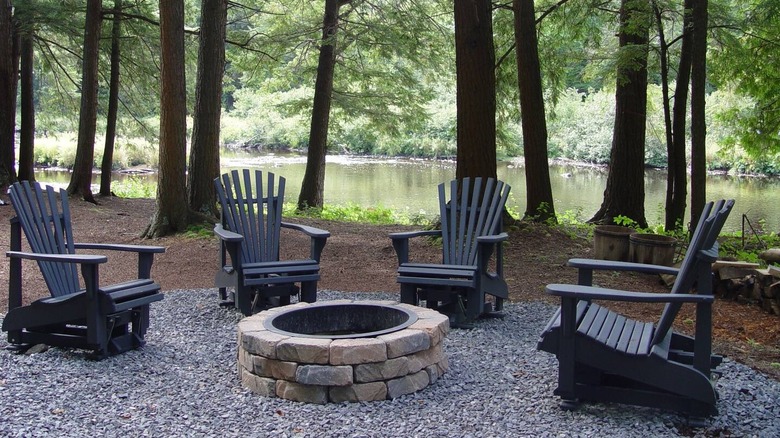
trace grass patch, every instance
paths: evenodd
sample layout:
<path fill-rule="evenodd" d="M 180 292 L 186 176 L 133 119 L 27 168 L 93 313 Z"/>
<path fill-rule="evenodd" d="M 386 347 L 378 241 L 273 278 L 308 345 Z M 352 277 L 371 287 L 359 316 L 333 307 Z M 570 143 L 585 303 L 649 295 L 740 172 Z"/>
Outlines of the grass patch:
<path fill-rule="evenodd" d="M 336 221 L 366 223 L 380 225 L 402 224 L 403 225 L 424 225 L 430 222 L 430 219 L 422 215 L 412 216 L 399 213 L 389 208 L 381 206 L 371 207 L 363 207 L 354 203 L 349 203 L 345 205 L 333 205 L 327 204 L 322 208 L 311 208 L 304 211 L 297 210 L 296 205 L 288 202 L 284 207 L 284 216 L 289 217 L 310 217 Z"/>
<path fill-rule="evenodd" d="M 199 224 L 193 224 L 187 227 L 187 230 L 183 234 L 184 237 L 194 239 L 210 239 L 214 237 L 213 228 L 212 224 L 204 223 Z"/>
<path fill-rule="evenodd" d="M 131 177 L 117 181 L 112 181 L 111 186 L 111 190 L 116 196 L 124 198 L 149 198 L 154 199 L 156 196 L 156 184 L 150 184 L 144 179 L 137 177 Z"/>

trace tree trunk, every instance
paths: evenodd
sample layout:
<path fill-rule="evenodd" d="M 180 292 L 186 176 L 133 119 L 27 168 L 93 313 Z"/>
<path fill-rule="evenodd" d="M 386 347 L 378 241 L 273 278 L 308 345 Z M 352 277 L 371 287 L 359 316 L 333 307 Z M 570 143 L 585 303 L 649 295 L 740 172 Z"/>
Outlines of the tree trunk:
<path fill-rule="evenodd" d="M 538 51 L 533 0 L 514 0 L 514 26 L 517 55 L 518 80 L 522 121 L 524 159 L 525 159 L 527 203 L 524 218 L 542 222 L 556 219 L 549 173 L 546 120 L 542 88 L 542 82 Z"/>
<path fill-rule="evenodd" d="M 590 221 L 597 223 L 612 223 L 615 217 L 624 216 L 633 220 L 641 227 L 647 227 L 644 209 L 644 158 L 646 123 L 648 34 L 650 21 L 648 4 L 641 0 L 622 0 L 620 15 L 619 50 L 625 51 L 629 50 L 633 53 L 630 62 L 618 64 L 616 95 L 616 110 L 608 176 L 602 206 Z"/>
<path fill-rule="evenodd" d="M 687 162 L 686 153 L 687 147 L 686 120 L 691 67 L 691 45 L 692 41 L 691 22 L 691 10 L 692 4 L 691 0 L 684 0 L 684 17 L 683 26 L 684 32 L 682 36 L 678 69 L 674 95 L 674 105 L 672 111 L 672 135 L 673 147 L 669 154 L 668 174 L 672 175 L 673 185 L 671 192 L 671 198 L 666 201 L 666 229 L 678 229 L 684 218 L 687 202 Z"/>
<path fill-rule="evenodd" d="M 100 195 L 105 196 L 112 196 L 111 187 L 114 149 L 116 133 L 116 128 L 118 108 L 118 100 L 120 80 L 120 58 L 121 19 L 122 0 L 115 0 L 112 25 L 112 38 L 110 62 L 109 97 L 107 118 L 105 146 L 101 166 L 100 191 Z"/>
<path fill-rule="evenodd" d="M 496 151 L 496 99 L 495 56 L 493 42 L 492 17 L 492 5 L 490 0 L 454 0 L 456 62 L 457 150 L 456 178 L 471 177 L 497 177 Z"/>
<path fill-rule="evenodd" d="M 188 215 L 186 191 L 186 98 L 184 63 L 184 0 L 159 0 L 161 45 L 161 89 L 159 167 L 156 207 L 149 226 L 142 235 L 146 237 L 158 237 L 186 230 L 188 223 Z"/>
<path fill-rule="evenodd" d="M 82 67 L 81 98 L 77 150 L 70 182 L 67 188 L 68 195 L 80 194 L 85 201 L 96 203 L 91 191 L 91 186 L 96 129 L 97 109 L 98 76 L 99 43 L 102 21 L 101 16 L 102 0 L 87 0 Z"/>
<path fill-rule="evenodd" d="M 691 227 L 694 227 L 706 202 L 706 135 L 705 102 L 707 37 L 708 15 L 708 0 L 693 0 L 692 16 L 693 30 L 691 57 L 691 206 Z"/>
<path fill-rule="evenodd" d="M 11 14 L 12 4 L 10 0 L 1 0 L 0 5 L 0 188 L 6 187 L 17 180 L 14 166 L 15 156 L 15 125 L 18 65 L 15 50 L 18 46 L 13 18 Z"/>
<path fill-rule="evenodd" d="M 310 130 L 306 168 L 297 205 L 298 210 L 304 210 L 308 208 L 322 208 L 324 201 L 324 186 L 328 131 L 333 85 L 333 78 L 335 66 L 335 48 L 339 17 L 338 16 L 341 0 L 326 0 L 323 22 L 322 44 L 320 48 Z"/>
<path fill-rule="evenodd" d="M 190 154 L 187 186 L 189 209 L 216 217 L 218 213 L 213 180 L 219 176 L 220 168 L 220 125 L 222 90 L 222 83 L 225 61 L 225 38 L 227 14 L 227 0 L 203 0 L 201 6 L 201 23 L 197 73 L 193 133 Z"/>
<path fill-rule="evenodd" d="M 18 178 L 22 180 L 35 181 L 34 167 L 35 118 L 33 68 L 34 57 L 33 36 L 31 30 L 20 35 L 20 56 L 21 60 L 20 77 L 21 88 L 20 93 L 20 138 L 18 172 Z"/>

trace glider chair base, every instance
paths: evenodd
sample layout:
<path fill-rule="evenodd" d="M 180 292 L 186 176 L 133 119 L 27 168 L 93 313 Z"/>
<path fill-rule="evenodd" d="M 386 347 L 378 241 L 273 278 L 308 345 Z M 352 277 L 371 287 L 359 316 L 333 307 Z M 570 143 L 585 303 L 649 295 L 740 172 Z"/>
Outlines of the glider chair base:
<path fill-rule="evenodd" d="M 57 299 L 45 298 L 25 306 L 12 309 L 4 319 L 3 328 L 8 334 L 9 350 L 21 353 L 38 344 L 44 344 L 55 347 L 83 349 L 88 351 L 87 358 L 98 360 L 142 347 L 146 343 L 144 338 L 150 323 L 149 306 L 152 302 L 163 300 L 163 294 L 159 293 L 159 286 L 147 280 L 146 284 L 147 288 L 133 294 L 124 294 L 125 301 L 113 301 L 111 294 L 101 294 L 103 304 L 114 308 L 113 312 L 104 314 L 102 331 L 88 328 L 86 318 L 82 316 L 88 303 L 85 291 Z"/>

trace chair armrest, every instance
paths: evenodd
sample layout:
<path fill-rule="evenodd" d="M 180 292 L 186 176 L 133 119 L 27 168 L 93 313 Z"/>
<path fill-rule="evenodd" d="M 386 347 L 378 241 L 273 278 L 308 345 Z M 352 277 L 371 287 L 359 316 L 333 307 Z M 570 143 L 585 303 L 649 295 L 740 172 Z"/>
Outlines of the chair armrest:
<path fill-rule="evenodd" d="M 330 237 L 330 232 L 315 227 L 285 222 L 280 222 L 282 227 L 295 230 L 300 231 L 309 236 L 311 240 L 310 257 L 319 263 L 322 253 L 328 237 Z"/>
<path fill-rule="evenodd" d="M 710 295 L 678 294 L 636 292 L 569 284 L 550 284 L 545 287 L 545 291 L 549 294 L 563 298 L 573 298 L 579 300 L 601 300 L 635 302 L 658 303 L 710 303 L 714 302 L 714 296 Z"/>
<path fill-rule="evenodd" d="M 22 275 L 21 277 L 21 259 L 47 262 L 68 263 L 76 263 L 80 265 L 86 291 L 90 301 L 95 300 L 98 287 L 98 273 L 99 265 L 108 261 L 108 257 L 103 255 L 75 254 L 47 254 L 16 251 L 7 251 L 6 256 L 16 260 L 15 268 L 12 263 L 9 285 L 9 309 L 21 306 Z"/>
<path fill-rule="evenodd" d="M 509 237 L 507 233 L 503 232 L 497 235 L 493 235 L 483 236 L 477 237 L 477 242 L 480 244 L 494 244 L 505 241 Z"/>
<path fill-rule="evenodd" d="M 97 264 L 106 263 L 108 259 L 106 256 L 100 255 L 63 254 L 46 254 L 15 251 L 7 251 L 5 256 L 13 258 L 50 262 L 89 264 Z"/>
<path fill-rule="evenodd" d="M 89 249 L 128 252 L 133 252 L 138 255 L 137 268 L 137 274 L 138 278 L 148 279 L 151 275 L 151 268 L 154 261 L 154 254 L 165 252 L 165 248 L 160 246 L 146 245 L 118 244 L 90 243 L 74 243 L 74 248 L 79 249 Z"/>
<path fill-rule="evenodd" d="M 441 230 L 419 230 L 421 231 L 399 232 L 388 234 L 392 241 L 393 246 L 397 256 L 399 266 L 404 263 L 408 262 L 409 258 L 409 244 L 408 242 L 410 238 L 425 236 L 441 236 Z"/>
<path fill-rule="evenodd" d="M 88 243 L 74 243 L 74 248 L 79 249 L 91 249 L 106 250 L 130 252 L 143 253 L 165 253 L 165 247 L 148 245 L 118 244 Z"/>
<path fill-rule="evenodd" d="M 477 238 L 477 265 L 481 272 L 488 272 L 488 263 L 497 245 L 499 245 L 509 237 L 507 233 L 502 232 L 496 235 L 481 236 Z M 499 276 L 503 276 L 503 261 L 499 246 L 499 251 L 496 251 L 497 255 L 496 268 Z"/>
<path fill-rule="evenodd" d="M 286 222 L 281 222 L 281 226 L 285 228 L 297 230 L 302 232 L 311 237 L 316 238 L 326 238 L 330 237 L 330 232 L 314 227 Z"/>
<path fill-rule="evenodd" d="M 567 261 L 567 266 L 578 268 L 578 284 L 588 286 L 592 285 L 592 280 L 593 270 L 629 271 L 655 274 L 678 275 L 680 269 L 667 266 L 617 261 L 581 258 L 574 258 Z"/>
<path fill-rule="evenodd" d="M 402 232 L 389 233 L 390 238 L 394 240 L 399 239 L 408 239 L 416 237 L 425 236 L 432 236 L 441 235 L 441 230 L 420 230 L 416 231 Z"/>
<path fill-rule="evenodd" d="M 237 233 L 227 230 L 225 230 L 221 224 L 216 224 L 213 230 L 214 233 L 220 240 L 228 242 L 239 242 L 243 241 L 244 237 Z"/>

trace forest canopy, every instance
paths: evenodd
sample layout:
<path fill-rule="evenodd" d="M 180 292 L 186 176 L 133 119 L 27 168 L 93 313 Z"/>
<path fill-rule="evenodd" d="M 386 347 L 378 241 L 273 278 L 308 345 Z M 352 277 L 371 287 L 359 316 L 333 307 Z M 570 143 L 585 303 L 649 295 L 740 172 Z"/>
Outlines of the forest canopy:
<path fill-rule="evenodd" d="M 440 157 L 456 155 L 455 78 L 452 1 L 395 0 L 368 7 L 361 1 L 343 2 L 328 143 L 330 153 Z M 307 148 L 323 1 L 284 0 L 273 2 L 241 1 L 228 4 L 221 143 L 226 147 L 250 147 L 278 150 Z M 774 92 L 777 88 L 779 15 L 774 1 L 710 1 L 709 75 L 707 101 L 707 164 L 710 169 L 773 175 L 779 174 L 780 117 Z M 547 116 L 550 158 L 605 164 L 609 159 L 614 109 L 616 42 L 613 36 L 616 2 L 535 2 Z M 35 162 L 39 165 L 73 167 L 79 118 L 80 76 L 85 4 L 79 1 L 32 0 L 13 4 L 21 31 L 33 34 L 36 135 Z M 120 86 L 115 168 L 155 163 L 159 128 L 159 13 L 155 2 L 124 0 L 120 14 L 122 21 Z M 494 3 L 494 40 L 497 62 L 497 142 L 499 158 L 524 155 L 517 96 L 511 11 L 501 3 Z M 645 161 L 648 166 L 666 167 L 658 32 L 654 27 L 650 37 L 648 104 Z M 102 158 L 101 137 L 105 130 L 112 26 L 103 25 L 100 45 L 96 167 Z M 196 71 L 201 1 L 189 0 L 185 2 L 185 71 Z M 654 1 L 661 11 L 667 39 L 680 38 L 683 2 Z M 195 74 L 185 76 L 190 117 L 195 94 Z M 113 18 L 112 3 L 103 2 L 103 20 Z M 669 46 L 674 54 L 679 44 Z"/>

